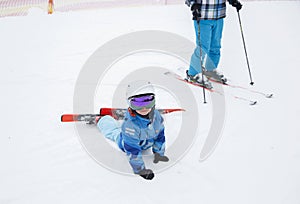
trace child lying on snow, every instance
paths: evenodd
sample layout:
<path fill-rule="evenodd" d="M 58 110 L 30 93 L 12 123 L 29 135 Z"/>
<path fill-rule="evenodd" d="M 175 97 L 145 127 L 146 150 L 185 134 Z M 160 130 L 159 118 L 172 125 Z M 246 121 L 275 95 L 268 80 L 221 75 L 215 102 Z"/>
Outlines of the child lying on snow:
<path fill-rule="evenodd" d="M 168 157 L 164 155 L 165 151 L 165 140 L 163 119 L 159 112 L 155 108 L 155 97 L 153 85 L 147 81 L 136 81 L 128 85 L 126 95 L 129 107 L 125 115 L 124 121 L 121 128 L 119 126 L 116 120 L 110 116 L 105 116 L 100 119 L 97 124 L 99 129 L 105 137 L 117 143 L 120 149 L 126 153 L 129 158 L 129 162 L 132 168 L 134 173 L 139 175 L 144 178 L 150 180 L 154 178 L 154 174 L 152 170 L 146 168 L 142 156 L 142 151 L 151 148 L 154 154 L 154 163 L 161 161 L 165 162 L 169 161 Z"/>

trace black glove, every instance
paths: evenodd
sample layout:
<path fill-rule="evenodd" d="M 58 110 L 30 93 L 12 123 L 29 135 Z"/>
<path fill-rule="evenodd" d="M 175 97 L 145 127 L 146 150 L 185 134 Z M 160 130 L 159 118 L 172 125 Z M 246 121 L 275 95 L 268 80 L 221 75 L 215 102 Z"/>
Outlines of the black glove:
<path fill-rule="evenodd" d="M 232 0 L 231 3 L 231 5 L 237 9 L 237 11 L 241 10 L 242 6 L 242 4 L 237 0 Z"/>
<path fill-rule="evenodd" d="M 154 153 L 154 158 L 153 163 L 158 163 L 160 161 L 164 162 L 168 162 L 169 160 L 170 159 L 166 156 L 162 156 L 158 153 Z"/>
<path fill-rule="evenodd" d="M 195 2 L 194 0 L 186 0 L 185 3 L 188 7 L 192 6 Z"/>
<path fill-rule="evenodd" d="M 195 4 L 191 5 L 191 9 L 193 17 L 193 20 L 200 20 L 201 14 L 201 4 L 197 3 L 193 3 Z"/>
<path fill-rule="evenodd" d="M 145 179 L 150 180 L 152 180 L 154 178 L 154 174 L 152 170 L 150 169 L 144 169 L 140 171 L 139 170 L 138 174 Z"/>

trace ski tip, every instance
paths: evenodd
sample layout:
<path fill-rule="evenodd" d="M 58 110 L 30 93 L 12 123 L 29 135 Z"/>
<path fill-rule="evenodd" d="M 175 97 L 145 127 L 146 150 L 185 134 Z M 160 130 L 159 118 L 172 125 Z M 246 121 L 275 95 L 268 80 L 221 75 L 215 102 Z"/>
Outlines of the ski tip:
<path fill-rule="evenodd" d="M 77 115 L 75 114 L 65 114 L 61 115 L 61 122 L 74 122 L 74 118 L 75 119 Z"/>
<path fill-rule="evenodd" d="M 257 101 L 252 101 L 251 100 L 250 105 L 256 105 L 257 103 Z"/>
<path fill-rule="evenodd" d="M 273 96 L 273 94 L 267 94 L 266 97 L 268 98 L 272 98 Z"/>
<path fill-rule="evenodd" d="M 171 108 L 169 109 L 157 109 L 160 113 L 165 114 L 175 112 L 179 112 L 177 111 L 182 112 L 187 110 L 180 108 Z"/>
<path fill-rule="evenodd" d="M 172 112 L 178 111 L 182 112 L 187 111 L 185 109 L 181 108 L 177 108 L 173 109 L 174 111 Z"/>

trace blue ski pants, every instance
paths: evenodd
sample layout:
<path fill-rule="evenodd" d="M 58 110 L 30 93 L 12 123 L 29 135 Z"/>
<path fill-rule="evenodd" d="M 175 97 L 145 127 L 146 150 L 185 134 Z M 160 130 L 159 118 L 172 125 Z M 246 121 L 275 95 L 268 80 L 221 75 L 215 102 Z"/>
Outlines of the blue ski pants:
<path fill-rule="evenodd" d="M 219 63 L 220 59 L 221 40 L 222 36 L 223 28 L 223 18 L 216 20 L 200 20 L 200 44 L 199 42 L 198 29 L 198 25 L 197 21 L 194 21 L 194 26 L 196 34 L 196 47 L 191 57 L 189 70 L 188 73 L 193 76 L 201 72 L 200 59 L 200 47 L 201 45 L 202 57 L 202 66 L 208 70 L 216 69 Z"/>
<path fill-rule="evenodd" d="M 104 116 L 98 121 L 97 126 L 98 128 L 105 137 L 117 143 L 118 145 L 120 136 L 121 130 L 121 126 L 113 117 L 109 116 Z"/>

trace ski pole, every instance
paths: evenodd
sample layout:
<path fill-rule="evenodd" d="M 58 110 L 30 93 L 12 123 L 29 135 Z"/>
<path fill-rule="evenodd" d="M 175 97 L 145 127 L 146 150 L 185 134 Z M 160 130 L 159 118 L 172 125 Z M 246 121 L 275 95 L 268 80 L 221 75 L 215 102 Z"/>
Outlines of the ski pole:
<path fill-rule="evenodd" d="M 249 75 L 251 83 L 250 81 L 250 85 L 253 85 L 254 83 L 252 79 L 252 77 L 249 63 L 248 56 L 247 54 L 245 41 L 243 32 L 241 20 L 239 12 L 239 10 L 237 10 L 238 17 L 239 21 L 240 29 L 243 42 L 244 49 L 245 53 L 246 60 L 248 68 Z"/>
<path fill-rule="evenodd" d="M 204 77 L 203 73 L 202 58 L 202 52 L 200 38 L 200 19 L 197 19 L 198 29 L 198 37 L 197 35 L 198 39 L 199 46 L 200 52 L 200 64 L 201 68 L 202 80 L 203 85 L 204 85 Z M 203 87 L 203 96 L 204 104 L 208 103 L 206 101 L 205 88 Z"/>

